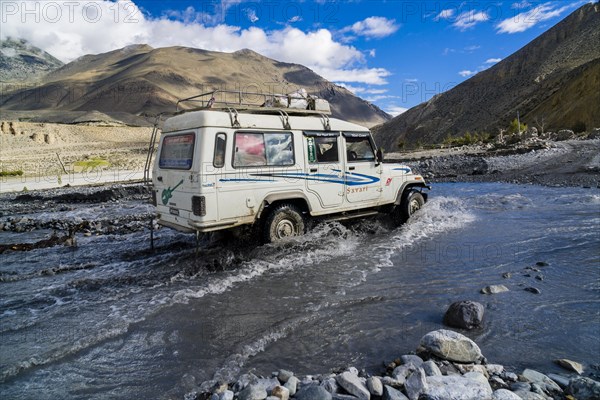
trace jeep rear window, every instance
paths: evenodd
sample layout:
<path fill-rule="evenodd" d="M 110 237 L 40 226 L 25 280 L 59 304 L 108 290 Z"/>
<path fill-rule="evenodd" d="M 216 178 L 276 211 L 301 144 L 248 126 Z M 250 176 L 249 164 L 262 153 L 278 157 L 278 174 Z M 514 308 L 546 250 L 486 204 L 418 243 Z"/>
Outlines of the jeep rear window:
<path fill-rule="evenodd" d="M 235 167 L 262 166 L 285 166 L 294 165 L 294 158 L 292 134 L 288 132 L 276 133 L 255 133 L 239 132 L 235 134 L 235 147 L 233 165 Z"/>
<path fill-rule="evenodd" d="M 163 142 L 159 160 L 159 167 L 162 169 L 175 169 L 188 170 L 192 167 L 194 148 L 195 135 L 192 133 L 188 133 L 182 134 L 168 136 L 163 139 Z"/>

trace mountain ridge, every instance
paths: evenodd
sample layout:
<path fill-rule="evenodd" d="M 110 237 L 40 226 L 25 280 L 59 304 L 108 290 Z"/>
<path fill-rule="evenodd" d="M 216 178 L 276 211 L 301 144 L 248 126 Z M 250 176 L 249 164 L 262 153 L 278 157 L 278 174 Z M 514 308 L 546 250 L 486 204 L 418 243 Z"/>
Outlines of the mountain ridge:
<path fill-rule="evenodd" d="M 273 60 L 249 49 L 243 49 L 229 54 L 180 46 L 153 48 L 147 45 L 134 45 L 95 55 L 85 55 L 45 76 L 40 87 L 33 90 L 25 90 L 5 96 L 1 104 L 2 108 L 12 110 L 30 110 L 59 109 L 67 111 L 97 111 L 105 113 L 123 111 L 137 115 L 154 115 L 167 111 L 174 111 L 177 100 L 215 89 L 223 89 L 270 93 L 289 93 L 301 88 L 330 102 L 333 116 L 349 120 L 367 126 L 372 126 L 390 119 L 389 115 L 370 103 L 356 96 L 344 88 L 326 80 L 305 66 Z"/>
<path fill-rule="evenodd" d="M 19 83 L 27 83 L 37 81 L 49 72 L 59 68 L 64 65 L 62 62 L 43 50 L 22 39 L 16 39 L 9 38 L 0 41 L 0 81 L 8 83 L 18 82 Z"/>
<path fill-rule="evenodd" d="M 383 124 L 372 128 L 377 138 L 388 149 L 395 150 L 399 141 L 410 143 L 439 143 L 449 136 L 460 136 L 468 132 L 485 132 L 496 134 L 520 113 L 523 121 L 531 125 L 544 118 L 546 128 L 556 129 L 571 128 L 576 125 L 592 128 L 600 125 L 600 114 L 594 111 L 593 104 L 599 104 L 600 70 L 600 28 L 600 6 L 596 3 L 582 6 L 553 27 L 508 57 L 486 70 L 481 72 L 447 92 L 442 93 Z M 578 103 L 577 108 L 568 107 L 570 103 Z M 579 87 L 579 93 L 575 93 L 575 87 Z"/>

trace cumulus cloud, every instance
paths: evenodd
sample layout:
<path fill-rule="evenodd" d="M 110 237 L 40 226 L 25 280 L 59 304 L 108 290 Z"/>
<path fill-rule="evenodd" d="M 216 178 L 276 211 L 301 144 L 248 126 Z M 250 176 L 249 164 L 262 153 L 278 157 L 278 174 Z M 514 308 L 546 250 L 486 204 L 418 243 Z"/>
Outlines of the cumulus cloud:
<path fill-rule="evenodd" d="M 478 24 L 482 22 L 489 21 L 490 17 L 488 13 L 483 11 L 470 10 L 462 13 L 457 16 L 455 22 L 451 25 L 461 31 L 465 31 L 474 27 Z"/>
<path fill-rule="evenodd" d="M 463 70 L 458 73 L 458 74 L 463 77 L 469 77 L 476 74 L 478 72 L 476 71 L 467 70 Z"/>
<path fill-rule="evenodd" d="M 530 7 L 532 5 L 526 0 L 522 0 L 519 2 L 513 3 L 511 6 L 511 8 L 516 9 L 522 9 Z"/>
<path fill-rule="evenodd" d="M 23 0 L 18 2 L 0 2 L 2 9 L 2 28 L 0 38 L 13 37 L 25 39 L 65 62 L 71 61 L 83 55 L 102 53 L 134 44 L 148 44 L 153 47 L 184 46 L 216 51 L 231 52 L 245 48 L 249 48 L 269 57 L 282 61 L 302 64 L 316 71 L 329 80 L 340 82 L 357 82 L 379 85 L 387 83 L 384 78 L 391 74 L 385 69 L 365 67 L 365 55 L 353 46 L 336 41 L 328 29 L 320 29 L 306 32 L 290 26 L 277 30 L 268 31 L 253 26 L 246 29 L 221 23 L 211 26 L 204 22 L 207 16 L 191 7 L 179 12 L 170 12 L 158 18 L 148 17 L 134 2 L 101 0 L 84 3 L 61 1 L 48 2 Z M 365 23 L 362 34 L 374 36 L 384 35 L 385 29 L 377 24 Z M 227 0 L 221 7 L 231 6 L 242 0 Z M 24 14 L 25 7 L 33 12 Z"/>
<path fill-rule="evenodd" d="M 395 117 L 407 111 L 409 109 L 404 107 L 393 105 L 388 105 L 390 106 L 386 107 L 384 111 L 389 114 Z"/>
<path fill-rule="evenodd" d="M 368 38 L 381 38 L 386 37 L 394 33 L 399 29 L 400 25 L 398 25 L 394 19 L 388 19 L 384 17 L 373 16 L 357 22 L 350 26 L 343 28 L 340 32 L 342 33 L 351 32 L 356 35 Z"/>
<path fill-rule="evenodd" d="M 556 4 L 552 3 L 544 3 L 530 10 L 521 13 L 513 17 L 504 20 L 496 25 L 497 31 L 499 33 L 505 33 L 512 34 L 522 32 L 532 28 L 542 22 L 560 16 L 566 11 L 582 3 L 580 2 L 570 4 L 560 7 Z"/>
<path fill-rule="evenodd" d="M 485 64 L 495 64 L 503 60 L 501 59 L 503 58 L 491 58 L 487 60 L 486 59 Z"/>
<path fill-rule="evenodd" d="M 384 85 L 389 82 L 384 78 L 392 74 L 384 68 L 366 68 L 344 69 L 337 69 L 316 67 L 314 72 L 316 72 L 329 80 L 336 82 L 344 82 L 365 83 L 375 85 Z"/>
<path fill-rule="evenodd" d="M 434 19 L 436 21 L 451 19 L 455 14 L 455 10 L 453 9 L 444 9 L 446 10 L 442 10 Z"/>

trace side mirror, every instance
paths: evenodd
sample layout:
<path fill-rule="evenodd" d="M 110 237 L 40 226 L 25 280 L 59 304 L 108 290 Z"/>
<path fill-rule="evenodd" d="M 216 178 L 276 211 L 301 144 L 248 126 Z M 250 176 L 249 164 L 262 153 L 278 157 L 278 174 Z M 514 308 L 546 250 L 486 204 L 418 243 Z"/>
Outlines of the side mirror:
<path fill-rule="evenodd" d="M 381 148 L 378 148 L 376 152 L 376 159 L 378 164 L 384 163 L 383 162 L 384 158 L 383 151 Z"/>

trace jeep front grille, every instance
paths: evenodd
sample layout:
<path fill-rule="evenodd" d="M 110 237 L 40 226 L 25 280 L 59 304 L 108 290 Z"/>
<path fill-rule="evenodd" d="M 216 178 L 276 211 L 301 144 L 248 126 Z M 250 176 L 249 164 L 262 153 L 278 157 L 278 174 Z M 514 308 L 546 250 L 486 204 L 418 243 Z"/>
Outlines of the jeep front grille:
<path fill-rule="evenodd" d="M 193 196 L 192 199 L 192 210 L 194 215 L 199 216 L 205 216 L 206 214 L 205 196 Z"/>

